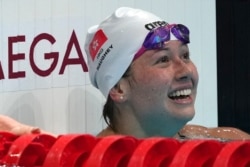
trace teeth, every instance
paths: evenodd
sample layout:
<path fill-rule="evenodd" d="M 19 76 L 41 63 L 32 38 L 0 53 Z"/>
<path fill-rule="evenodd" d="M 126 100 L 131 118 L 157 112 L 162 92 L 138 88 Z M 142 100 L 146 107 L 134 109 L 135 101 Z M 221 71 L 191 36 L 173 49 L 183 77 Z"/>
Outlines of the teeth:
<path fill-rule="evenodd" d="M 191 94 L 191 89 L 185 89 L 183 90 L 179 90 L 174 92 L 169 95 L 171 97 L 185 96 L 187 96 Z"/>

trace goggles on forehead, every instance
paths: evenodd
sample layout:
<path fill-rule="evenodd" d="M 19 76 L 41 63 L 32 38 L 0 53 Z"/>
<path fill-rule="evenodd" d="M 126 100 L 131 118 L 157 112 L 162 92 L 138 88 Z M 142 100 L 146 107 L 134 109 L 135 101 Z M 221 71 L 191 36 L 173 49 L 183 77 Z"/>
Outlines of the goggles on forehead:
<path fill-rule="evenodd" d="M 171 40 L 170 36 L 172 35 L 170 34 L 171 32 L 174 36 L 176 38 L 185 44 L 189 43 L 190 42 L 189 37 L 189 29 L 185 26 L 181 24 L 167 24 L 167 25 L 151 30 L 146 37 L 141 48 L 139 50 L 135 55 L 134 58 L 134 60 L 144 53 L 146 50 L 159 49 L 163 48 L 165 42 Z"/>

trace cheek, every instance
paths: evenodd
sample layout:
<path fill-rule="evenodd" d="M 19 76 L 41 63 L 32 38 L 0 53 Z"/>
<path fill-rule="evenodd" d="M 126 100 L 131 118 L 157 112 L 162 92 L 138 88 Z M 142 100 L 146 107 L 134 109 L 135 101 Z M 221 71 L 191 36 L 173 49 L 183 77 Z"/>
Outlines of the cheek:
<path fill-rule="evenodd" d="M 171 75 L 165 71 L 160 69 L 141 69 L 141 70 L 134 73 L 134 84 L 133 84 L 136 89 L 147 92 L 147 93 L 151 93 L 151 96 L 153 96 L 156 92 L 158 97 L 161 93 L 165 93 L 171 82 Z"/>

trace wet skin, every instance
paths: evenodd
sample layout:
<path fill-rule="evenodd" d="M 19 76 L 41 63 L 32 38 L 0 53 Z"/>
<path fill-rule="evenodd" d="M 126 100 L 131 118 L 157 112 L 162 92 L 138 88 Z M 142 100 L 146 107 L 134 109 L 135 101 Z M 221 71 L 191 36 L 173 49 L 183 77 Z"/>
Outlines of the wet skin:
<path fill-rule="evenodd" d="M 196 68 L 190 58 L 188 46 L 179 41 L 170 41 L 166 43 L 164 48 L 160 50 L 149 50 L 145 52 L 131 64 L 131 76 L 128 78 L 130 87 L 128 101 L 143 129 L 146 130 L 149 135 L 155 135 L 164 133 L 163 126 L 165 129 L 170 126 L 173 127 L 173 134 L 175 134 L 177 129 L 183 126 L 192 119 L 195 113 L 194 105 L 196 96 L 198 80 L 198 73 Z"/>

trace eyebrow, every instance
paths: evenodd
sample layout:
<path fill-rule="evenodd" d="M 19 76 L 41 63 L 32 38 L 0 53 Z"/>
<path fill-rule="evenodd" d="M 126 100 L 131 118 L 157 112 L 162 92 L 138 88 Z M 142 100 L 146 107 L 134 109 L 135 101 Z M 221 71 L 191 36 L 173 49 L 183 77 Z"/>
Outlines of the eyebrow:
<path fill-rule="evenodd" d="M 164 48 L 158 50 L 160 51 L 164 50 L 169 51 L 171 49 L 168 47 Z"/>
<path fill-rule="evenodd" d="M 170 48 L 172 47 L 166 46 L 164 48 L 158 49 L 155 51 L 153 55 L 159 52 L 164 51 L 171 52 L 171 49 Z M 183 49 L 185 49 L 189 50 L 187 46 L 187 45 L 182 43 L 182 44 L 179 45 L 178 49 L 179 51 L 183 51 Z"/>
<path fill-rule="evenodd" d="M 153 58 L 157 58 L 159 56 L 158 52 L 159 53 L 163 51 L 170 52 L 170 48 L 168 47 L 164 48 L 163 48 L 155 50 L 155 51 L 152 55 L 151 57 Z"/>
<path fill-rule="evenodd" d="M 165 47 L 160 49 L 155 50 L 155 51 L 152 55 L 152 57 L 156 57 L 154 55 L 162 51 L 164 51 L 171 52 L 170 48 L 172 47 L 165 45 Z M 187 44 L 182 43 L 178 46 L 178 50 L 180 50 L 180 51 L 184 49 L 183 47 L 185 47 L 185 49 L 189 50 Z"/>
<path fill-rule="evenodd" d="M 187 44 L 181 43 L 179 46 L 180 49 L 184 47 L 187 47 L 188 49 Z M 165 47 L 161 49 L 159 49 L 159 51 L 164 50 L 168 50 L 166 51 L 170 50 L 170 47 L 168 46 Z"/>

